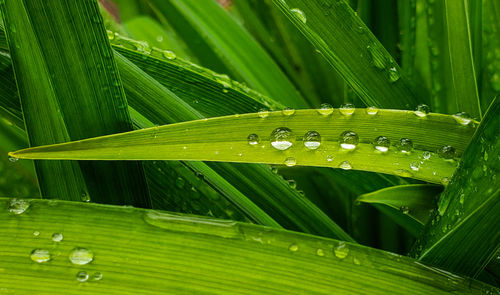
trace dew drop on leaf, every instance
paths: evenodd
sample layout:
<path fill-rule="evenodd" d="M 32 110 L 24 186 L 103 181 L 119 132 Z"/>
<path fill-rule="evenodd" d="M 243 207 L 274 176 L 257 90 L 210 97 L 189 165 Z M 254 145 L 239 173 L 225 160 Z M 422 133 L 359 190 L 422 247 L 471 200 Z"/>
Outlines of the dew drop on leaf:
<path fill-rule="evenodd" d="M 374 106 L 371 106 L 366 108 L 366 112 L 368 115 L 372 115 L 372 116 L 377 114 L 379 110 L 378 108 Z"/>
<path fill-rule="evenodd" d="M 414 112 L 415 115 L 419 117 L 425 117 L 429 114 L 430 110 L 429 106 L 428 106 L 424 104 L 421 104 L 417 106 Z"/>
<path fill-rule="evenodd" d="M 79 282 L 83 282 L 87 281 L 89 277 L 88 273 L 84 271 L 81 271 L 76 274 L 76 278 Z"/>
<path fill-rule="evenodd" d="M 399 150 L 404 153 L 410 153 L 413 149 L 413 143 L 411 139 L 405 138 L 401 138 L 399 144 Z"/>
<path fill-rule="evenodd" d="M 166 49 L 163 53 L 164 58 L 166 58 L 168 60 L 172 60 L 176 59 L 176 54 L 174 52 L 167 50 Z"/>
<path fill-rule="evenodd" d="M 296 161 L 295 158 L 291 157 L 289 157 L 285 159 L 284 164 L 289 167 L 292 167 L 296 165 Z"/>
<path fill-rule="evenodd" d="M 469 124 L 472 120 L 469 114 L 468 114 L 464 112 L 459 112 L 455 114 L 454 113 L 453 117 L 459 124 L 465 126 Z"/>
<path fill-rule="evenodd" d="M 359 138 L 357 134 L 355 132 L 351 131 L 346 131 L 341 134 L 339 139 L 340 145 L 343 149 L 347 150 L 351 150 L 355 149 L 359 142 Z"/>
<path fill-rule="evenodd" d="M 289 249 L 289 251 L 295 252 L 299 250 L 299 246 L 295 244 L 291 244 L 288 249 Z"/>
<path fill-rule="evenodd" d="M 301 22 L 305 24 L 307 21 L 306 14 L 305 16 L 304 12 L 299 9 L 295 8 L 291 9 L 290 10 Z"/>
<path fill-rule="evenodd" d="M 439 148 L 437 152 L 440 157 L 446 159 L 453 159 L 455 156 L 455 148 L 449 145 L 446 145 Z"/>
<path fill-rule="evenodd" d="M 374 148 L 378 151 L 384 153 L 388 151 L 390 146 L 390 141 L 387 137 L 383 136 L 379 136 L 374 140 L 373 144 Z"/>
<path fill-rule="evenodd" d="M 306 148 L 310 150 L 315 150 L 319 148 L 321 144 L 321 136 L 318 132 L 314 131 L 309 131 L 304 135 L 303 139 L 303 143 Z"/>
<path fill-rule="evenodd" d="M 269 115 L 269 111 L 266 109 L 260 109 L 258 112 L 258 116 L 261 118 L 267 118 Z"/>
<path fill-rule="evenodd" d="M 339 109 L 340 113 L 345 116 L 351 116 L 355 111 L 355 106 L 351 103 L 344 103 L 346 104 L 342 104 Z"/>
<path fill-rule="evenodd" d="M 326 103 L 324 103 L 320 105 L 320 106 L 317 110 L 317 111 L 320 115 L 327 116 L 331 115 L 333 112 L 333 108 L 330 104 Z"/>
<path fill-rule="evenodd" d="M 344 170 L 348 170 L 352 169 L 352 167 L 350 163 L 351 162 L 346 161 L 344 161 L 339 164 L 339 168 L 340 168 Z"/>
<path fill-rule="evenodd" d="M 323 249 L 319 248 L 318 250 L 317 248 L 316 254 L 319 256 L 324 256 L 325 254 Z"/>
<path fill-rule="evenodd" d="M 281 150 L 285 150 L 289 148 L 293 145 L 294 140 L 294 136 L 292 132 L 289 128 L 285 127 L 279 127 L 272 132 L 270 137 L 271 145 L 276 149 Z"/>
<path fill-rule="evenodd" d="M 287 107 L 282 110 L 282 114 L 285 116 L 291 116 L 295 114 L 295 109 Z"/>
<path fill-rule="evenodd" d="M 54 233 L 52 236 L 52 241 L 57 242 L 61 242 L 63 239 L 63 235 L 60 233 Z"/>
<path fill-rule="evenodd" d="M 31 252 L 30 257 L 30 259 L 35 262 L 40 263 L 42 263 L 47 262 L 51 260 L 51 255 L 49 251 L 44 249 L 35 249 Z"/>
<path fill-rule="evenodd" d="M 94 255 L 92 251 L 88 249 L 79 247 L 75 247 L 69 254 L 69 259 L 71 263 L 78 265 L 84 265 L 89 263 L 94 260 Z"/>
<path fill-rule="evenodd" d="M 260 140 L 257 134 L 250 134 L 249 136 L 248 134 L 247 141 L 249 145 L 251 145 L 255 146 L 255 145 L 259 144 Z"/>
<path fill-rule="evenodd" d="M 335 247 L 334 248 L 334 253 L 336 257 L 340 259 L 344 259 L 348 255 L 349 251 L 348 245 L 344 242 L 339 242 L 339 244 Z"/>
<path fill-rule="evenodd" d="M 30 202 L 26 200 L 22 199 L 11 199 L 9 202 L 9 208 L 8 206 L 9 212 L 10 212 L 14 214 L 19 215 L 23 213 L 29 208 L 30 204 Z"/>

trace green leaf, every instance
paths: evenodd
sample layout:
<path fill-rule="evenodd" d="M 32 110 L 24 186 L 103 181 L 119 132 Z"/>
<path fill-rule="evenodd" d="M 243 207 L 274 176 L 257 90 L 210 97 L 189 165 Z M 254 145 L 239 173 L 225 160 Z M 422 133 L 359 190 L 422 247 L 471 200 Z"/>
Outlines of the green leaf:
<path fill-rule="evenodd" d="M 352 115 L 341 115 L 340 110 L 332 110 L 333 114 L 327 116 L 319 114 L 317 110 L 300 110 L 291 115 L 285 115 L 280 112 L 271 112 L 267 118 L 261 118 L 261 114 L 250 114 L 229 116 L 168 125 L 71 143 L 32 148 L 11 153 L 13 157 L 22 158 L 108 160 L 192 160 L 237 162 L 319 166 L 372 171 L 416 178 L 436 183 L 445 182 L 455 169 L 456 163 L 452 160 L 444 159 L 428 151 L 424 157 L 423 151 L 437 150 L 445 143 L 454 147 L 457 155 L 461 154 L 474 128 L 460 125 L 451 115 L 430 114 L 425 117 L 419 117 L 412 112 L 392 110 L 379 110 L 376 115 L 366 113 L 363 109 L 359 109 Z M 271 134 L 283 126 L 289 129 L 284 131 L 293 147 L 286 151 L 275 149 L 270 144 Z M 339 136 L 348 130 L 354 131 L 360 142 L 354 151 L 339 147 Z M 319 132 L 322 141 L 321 148 L 313 150 L 304 147 L 302 137 L 309 131 Z M 371 142 L 379 135 L 385 135 L 393 144 L 389 151 L 385 153 L 375 150 Z M 397 144 L 399 138 L 411 138 L 417 150 L 408 153 L 398 149 Z M 255 134 L 259 139 L 247 140 L 250 134 Z"/>
<path fill-rule="evenodd" d="M 126 102 L 104 29 L 97 2 L 91 1 L 69 7 L 61 1 L 46 3 L 42 1 L 5 1 L 2 7 L 6 24 L 10 29 L 7 34 L 19 91 L 31 145 L 54 143 L 131 130 L 130 118 L 126 110 Z M 149 197 L 140 163 L 46 162 L 37 162 L 36 167 L 43 196 L 51 198 L 67 198 L 79 201 L 82 196 L 101 202 L 149 207 Z M 85 125 L 80 119 L 85 117 Z"/>
<path fill-rule="evenodd" d="M 483 37 L 482 42 L 483 58 L 482 63 L 483 67 L 479 73 L 481 78 L 481 83 L 479 86 L 481 90 L 481 105 L 483 110 L 486 110 L 496 95 L 500 94 L 500 40 L 496 36 L 496 32 L 500 31 L 500 3 L 497 1 L 487 0 L 489 1 L 483 1 Z"/>
<path fill-rule="evenodd" d="M 459 166 L 450 183 L 441 196 L 438 205 L 438 209 L 434 214 L 432 222 L 428 223 L 422 235 L 415 245 L 412 253 L 421 260 L 447 269 L 454 272 L 475 276 L 482 270 L 500 247 L 500 232 L 498 226 L 500 222 L 500 185 L 498 176 L 500 164 L 500 139 L 497 134 L 500 123 L 500 100 L 496 99 L 491 105 L 462 158 Z"/>
<path fill-rule="evenodd" d="M 406 109 L 418 104 L 416 99 L 409 87 L 409 82 L 401 73 L 401 69 L 365 25 L 344 0 L 338 1 L 320 1 L 290 0 L 285 2 L 278 0 L 272 0 L 290 20 L 309 40 L 323 56 L 340 74 L 366 104 L 380 107 Z M 296 17 L 299 12 L 295 13 L 291 9 L 297 9 L 303 14 L 304 18 Z"/>
<path fill-rule="evenodd" d="M 242 293 L 249 294 L 270 294 L 305 293 L 309 294 L 356 293 L 381 294 L 479 294 L 499 292 L 495 288 L 471 279 L 463 278 L 398 255 L 345 242 L 243 223 L 131 208 L 57 201 L 32 200 L 24 203 L 14 200 L 0 199 L 0 207 L 5 208 L 0 216 L 2 238 L 0 242 L 0 261 L 5 274 L 0 277 L 0 283 L 5 290 L 16 293 L 79 294 L 83 292 L 117 294 L 154 294 L 166 292 L 173 294 L 213 293 L 226 294 Z M 77 263 L 71 263 L 74 251 L 83 249 L 89 254 Z M 57 232 L 62 240 L 56 243 L 52 237 Z M 36 263 L 45 257 L 50 261 Z M 37 229 L 38 235 L 33 236 L 33 228 Z"/>

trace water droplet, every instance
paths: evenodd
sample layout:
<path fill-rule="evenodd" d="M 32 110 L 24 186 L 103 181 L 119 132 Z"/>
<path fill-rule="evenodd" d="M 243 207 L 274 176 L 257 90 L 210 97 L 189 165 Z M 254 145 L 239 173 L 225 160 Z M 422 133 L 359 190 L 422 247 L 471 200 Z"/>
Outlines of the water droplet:
<path fill-rule="evenodd" d="M 327 116 L 331 115 L 333 112 L 333 108 L 330 104 L 326 103 L 324 103 L 320 105 L 320 106 L 317 110 L 320 115 Z"/>
<path fill-rule="evenodd" d="M 470 115 L 464 112 L 459 112 L 455 114 L 454 113 L 453 117 L 458 123 L 464 126 L 468 125 L 472 120 L 470 117 Z"/>
<path fill-rule="evenodd" d="M 378 108 L 374 106 L 371 106 L 366 108 L 366 113 L 369 115 L 375 115 L 377 114 L 379 110 Z"/>
<path fill-rule="evenodd" d="M 327 162 L 332 162 L 334 158 L 332 155 L 327 155 L 326 158 Z"/>
<path fill-rule="evenodd" d="M 344 161 L 339 164 L 339 168 L 340 168 L 344 170 L 348 170 L 352 169 L 352 167 L 350 163 L 351 162 L 346 161 Z"/>
<path fill-rule="evenodd" d="M 339 242 L 339 243 L 334 249 L 334 253 L 336 257 L 340 259 L 344 259 L 348 255 L 349 251 L 348 245 L 344 242 Z"/>
<path fill-rule="evenodd" d="M 414 114 L 418 116 L 419 117 L 425 117 L 429 114 L 430 110 L 429 106 L 428 106 L 424 104 L 421 104 L 417 106 L 414 112 Z"/>
<path fill-rule="evenodd" d="M 414 171 L 418 171 L 420 168 L 420 163 L 418 162 L 413 162 L 410 164 L 410 168 Z"/>
<path fill-rule="evenodd" d="M 441 147 L 437 152 L 439 156 L 445 159 L 453 159 L 455 156 L 455 148 L 451 147 L 453 146 L 446 145 L 446 146 Z"/>
<path fill-rule="evenodd" d="M 351 150 L 355 149 L 359 142 L 359 138 L 357 134 L 355 132 L 351 131 L 346 131 L 341 134 L 339 139 L 340 145 L 342 148 L 347 150 Z"/>
<path fill-rule="evenodd" d="M 11 199 L 9 203 L 9 212 L 13 213 L 14 214 L 19 215 L 23 213 L 29 208 L 30 204 L 30 202 L 26 200 L 22 199 Z"/>
<path fill-rule="evenodd" d="M 387 137 L 383 136 L 378 136 L 373 143 L 374 148 L 378 151 L 384 153 L 388 151 L 390 146 L 390 141 Z"/>
<path fill-rule="evenodd" d="M 176 180 L 176 186 L 181 189 L 185 186 L 185 181 L 182 177 L 178 177 Z"/>
<path fill-rule="evenodd" d="M 52 241 L 57 242 L 61 242 L 63 239 L 63 235 L 60 233 L 54 233 L 52 236 Z"/>
<path fill-rule="evenodd" d="M 271 145 L 275 148 L 279 150 L 285 150 L 289 148 L 293 145 L 294 140 L 294 136 L 292 132 L 289 128 L 283 127 L 279 127 L 272 132 L 270 137 Z"/>
<path fill-rule="evenodd" d="M 261 118 L 267 118 L 269 115 L 269 111 L 266 109 L 260 109 L 258 112 L 258 116 Z"/>
<path fill-rule="evenodd" d="M 356 265 L 361 265 L 361 261 L 359 259 L 355 258 L 353 258 L 353 263 Z"/>
<path fill-rule="evenodd" d="M 413 176 L 411 172 L 405 169 L 398 169 L 394 171 L 395 174 L 402 177 L 411 177 Z"/>
<path fill-rule="evenodd" d="M 408 214 L 410 211 L 408 207 L 403 205 L 403 207 L 402 205 L 399 209 L 401 213 L 402 212 L 404 214 Z"/>
<path fill-rule="evenodd" d="M 441 182 L 441 184 L 445 185 L 445 186 L 449 184 L 450 180 L 448 177 L 443 177 L 440 182 Z"/>
<path fill-rule="evenodd" d="M 295 244 L 291 244 L 288 249 L 293 252 L 295 252 L 299 250 L 299 246 Z"/>
<path fill-rule="evenodd" d="M 51 255 L 49 251 L 44 249 L 35 249 L 31 252 L 30 256 L 31 260 L 38 263 L 42 263 L 47 262 L 51 260 Z"/>
<path fill-rule="evenodd" d="M 412 140 L 411 140 L 407 138 L 401 138 L 400 141 L 399 146 L 399 150 L 404 153 L 409 153 L 411 152 L 413 148 L 413 144 Z"/>
<path fill-rule="evenodd" d="M 40 232 L 35 230 L 34 232 L 33 230 L 33 234 L 36 238 L 37 237 L 40 235 Z"/>
<path fill-rule="evenodd" d="M 289 167 L 292 167 L 296 165 L 296 161 L 295 158 L 291 157 L 289 157 L 285 159 L 284 164 Z"/>
<path fill-rule="evenodd" d="M 425 160 L 429 160 L 431 157 L 431 153 L 428 151 L 424 151 L 422 154 L 423 159 Z"/>
<path fill-rule="evenodd" d="M 396 67 L 392 67 L 388 69 L 388 77 L 390 82 L 393 83 L 399 80 L 400 78 L 400 74 L 397 68 Z"/>
<path fill-rule="evenodd" d="M 367 46 L 367 49 L 371 57 L 371 62 L 373 66 L 380 70 L 381 70 L 385 69 L 387 62 L 383 50 L 380 45 L 374 44 L 370 46 Z"/>
<path fill-rule="evenodd" d="M 340 113 L 345 116 L 349 116 L 353 114 L 355 111 L 355 106 L 351 103 L 346 103 L 342 105 L 341 105 L 339 109 Z"/>
<path fill-rule="evenodd" d="M 252 145 L 256 145 L 259 144 L 260 140 L 257 134 L 249 134 L 247 138 L 248 144 Z"/>
<path fill-rule="evenodd" d="M 172 60 L 176 59 L 176 54 L 174 52 L 167 50 L 166 49 L 163 53 L 163 56 L 168 60 Z"/>
<path fill-rule="evenodd" d="M 323 249 L 319 248 L 318 250 L 317 248 L 316 254 L 319 256 L 324 256 L 325 254 Z"/>
<path fill-rule="evenodd" d="M 9 156 L 8 158 L 9 162 L 14 163 L 18 161 L 19 159 L 15 157 Z"/>
<path fill-rule="evenodd" d="M 295 189 L 297 186 L 297 184 L 295 180 L 288 180 L 288 185 L 289 183 L 290 187 Z"/>
<path fill-rule="evenodd" d="M 82 190 L 81 192 L 81 196 L 80 197 L 82 202 L 89 202 L 91 201 L 90 196 L 86 190 Z"/>
<path fill-rule="evenodd" d="M 286 116 L 291 116 L 295 114 L 295 109 L 287 107 L 282 110 L 282 114 Z"/>
<path fill-rule="evenodd" d="M 318 132 L 314 131 L 309 131 L 304 135 L 303 139 L 303 143 L 306 148 L 310 150 L 315 150 L 319 148 L 321 144 L 321 136 Z"/>
<path fill-rule="evenodd" d="M 101 280 L 103 277 L 102 273 L 100 272 L 95 272 L 91 277 L 92 280 L 97 281 Z"/>
<path fill-rule="evenodd" d="M 69 254 L 69 259 L 71 263 L 78 265 L 84 265 L 89 263 L 94 260 L 94 255 L 92 251 L 88 249 L 79 247 L 75 247 Z"/>
<path fill-rule="evenodd" d="M 89 276 L 86 271 L 81 271 L 76 274 L 76 279 L 80 282 L 84 282 L 88 280 Z"/>
<path fill-rule="evenodd" d="M 301 21 L 301 22 L 305 24 L 307 20 L 306 16 L 305 16 L 304 12 L 299 9 L 295 8 L 289 10 Z"/>

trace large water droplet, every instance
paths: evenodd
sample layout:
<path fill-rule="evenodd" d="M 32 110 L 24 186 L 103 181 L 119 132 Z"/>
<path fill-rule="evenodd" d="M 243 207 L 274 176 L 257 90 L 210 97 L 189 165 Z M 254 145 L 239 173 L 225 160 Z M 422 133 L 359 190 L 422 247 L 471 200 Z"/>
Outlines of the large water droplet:
<path fill-rule="evenodd" d="M 260 140 L 257 134 L 249 134 L 247 138 L 248 144 L 252 145 L 256 145 L 259 144 Z"/>
<path fill-rule="evenodd" d="M 346 161 L 344 161 L 339 164 L 339 168 L 340 168 L 344 170 L 348 170 L 352 169 L 352 167 L 350 163 L 351 162 Z"/>
<path fill-rule="evenodd" d="M 89 277 L 88 273 L 84 271 L 81 271 L 76 274 L 76 278 L 79 282 L 83 282 L 87 281 Z"/>
<path fill-rule="evenodd" d="M 304 12 L 299 9 L 295 8 L 291 9 L 290 10 L 301 22 L 305 24 L 307 21 L 306 14 L 305 16 Z"/>
<path fill-rule="evenodd" d="M 426 117 L 430 111 L 430 107 L 424 104 L 421 104 L 417 106 L 414 112 L 418 117 Z"/>
<path fill-rule="evenodd" d="M 445 159 L 453 159 L 455 156 L 455 148 L 451 147 L 453 146 L 446 145 L 446 146 L 441 147 L 437 152 L 439 156 Z"/>
<path fill-rule="evenodd" d="M 379 136 L 374 140 L 373 145 L 376 150 L 381 152 L 384 153 L 388 151 L 390 146 L 390 141 L 387 137 L 383 136 Z"/>
<path fill-rule="evenodd" d="M 411 152 L 413 148 L 413 144 L 412 140 L 411 140 L 407 138 L 401 138 L 399 144 L 399 150 L 404 153 L 409 153 Z"/>
<path fill-rule="evenodd" d="M 344 259 L 348 255 L 349 251 L 348 245 L 344 242 L 339 242 L 339 244 L 335 247 L 334 248 L 334 253 L 336 257 L 340 259 Z"/>
<path fill-rule="evenodd" d="M 14 214 L 19 215 L 23 213 L 29 208 L 30 204 L 30 202 L 26 200 L 22 199 L 11 199 L 9 202 L 9 208 L 8 206 L 9 212 L 10 212 Z"/>
<path fill-rule="evenodd" d="M 258 116 L 261 118 L 267 118 L 269 115 L 269 111 L 266 109 L 260 109 L 258 112 Z"/>
<path fill-rule="evenodd" d="M 371 106 L 366 108 L 366 113 L 369 115 L 375 115 L 377 114 L 379 110 L 378 108 L 374 106 Z"/>
<path fill-rule="evenodd" d="M 351 103 L 344 103 L 346 104 L 342 104 L 339 109 L 340 113 L 345 116 L 349 116 L 353 114 L 355 111 L 355 106 Z"/>
<path fill-rule="evenodd" d="M 271 145 L 275 148 L 279 150 L 285 150 L 289 148 L 293 145 L 294 139 L 295 141 L 294 136 L 292 132 L 289 128 L 283 127 L 279 127 L 272 132 L 270 137 Z"/>
<path fill-rule="evenodd" d="M 455 114 L 454 113 L 453 117 L 458 123 L 464 126 L 468 125 L 472 120 L 468 114 L 464 112 L 459 112 Z"/>
<path fill-rule="evenodd" d="M 60 233 L 54 233 L 52 236 L 52 241 L 57 242 L 61 242 L 63 239 L 63 235 Z"/>
<path fill-rule="evenodd" d="M 282 110 L 282 114 L 285 116 L 291 116 L 295 114 L 295 109 L 287 107 Z"/>
<path fill-rule="evenodd" d="M 292 167 L 296 165 L 296 161 L 295 158 L 291 157 L 289 157 L 285 159 L 284 164 L 289 167 Z"/>
<path fill-rule="evenodd" d="M 303 143 L 306 148 L 311 150 L 315 150 L 319 148 L 321 144 L 321 136 L 318 132 L 314 131 L 309 131 L 304 135 L 303 139 Z"/>
<path fill-rule="evenodd" d="M 51 260 L 51 255 L 49 251 L 44 249 L 35 249 L 31 252 L 30 257 L 30 259 L 35 262 L 40 263 L 42 263 L 47 262 Z"/>
<path fill-rule="evenodd" d="M 351 131 L 346 131 L 341 134 L 339 139 L 340 145 L 342 148 L 347 150 L 351 150 L 355 149 L 359 142 L 359 138 L 357 134 L 355 132 Z"/>
<path fill-rule="evenodd" d="M 330 104 L 326 103 L 322 103 L 318 109 L 317 108 L 318 113 L 324 116 L 328 116 L 332 114 L 333 112 L 333 108 Z"/>
<path fill-rule="evenodd" d="M 94 260 L 94 255 L 92 251 L 88 249 L 79 247 L 75 247 L 69 254 L 69 259 L 71 263 L 78 265 L 84 265 L 89 263 Z"/>

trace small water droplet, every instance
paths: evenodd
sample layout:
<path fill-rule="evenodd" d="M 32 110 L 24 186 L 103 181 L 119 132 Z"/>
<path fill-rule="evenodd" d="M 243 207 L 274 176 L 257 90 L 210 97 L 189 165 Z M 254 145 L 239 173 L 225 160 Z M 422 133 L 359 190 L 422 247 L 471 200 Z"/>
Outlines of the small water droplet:
<path fill-rule="evenodd" d="M 61 242 L 63 239 L 63 235 L 60 233 L 53 233 L 52 237 L 52 241 L 57 242 Z"/>
<path fill-rule="evenodd" d="M 299 246 L 295 244 L 291 244 L 288 249 L 289 249 L 289 251 L 295 252 L 299 250 Z"/>
<path fill-rule="evenodd" d="M 319 256 L 324 256 L 325 254 L 323 249 L 319 248 L 318 250 L 317 248 L 316 254 Z"/>
<path fill-rule="evenodd" d="M 292 167 L 296 165 L 296 161 L 295 158 L 291 157 L 289 157 L 285 159 L 284 164 L 289 167 Z"/>
<path fill-rule="evenodd" d="M 314 131 L 309 131 L 304 135 L 303 139 L 303 143 L 306 148 L 310 150 L 315 150 L 319 148 L 321 144 L 321 136 L 318 132 Z"/>
<path fill-rule="evenodd" d="M 450 180 L 448 177 L 443 177 L 440 182 L 441 182 L 441 184 L 445 185 L 445 186 L 449 184 Z"/>
<path fill-rule="evenodd" d="M 377 114 L 379 110 L 378 108 L 374 106 L 371 106 L 366 108 L 366 113 L 369 115 L 375 115 Z"/>
<path fill-rule="evenodd" d="M 400 78 L 400 74 L 397 68 L 395 67 L 390 67 L 388 70 L 388 77 L 390 82 L 393 83 L 399 80 Z"/>
<path fill-rule="evenodd" d="M 260 140 L 257 134 L 249 134 L 247 138 L 248 144 L 255 146 L 255 145 L 259 144 Z"/>
<path fill-rule="evenodd" d="M 14 214 L 19 215 L 23 213 L 29 208 L 30 204 L 30 202 L 26 200 L 22 199 L 11 199 L 9 202 L 9 212 L 13 213 Z"/>
<path fill-rule="evenodd" d="M 71 263 L 78 265 L 84 265 L 89 263 L 94 260 L 94 255 L 92 251 L 88 249 L 79 247 L 75 247 L 69 254 L 69 259 Z"/>
<path fill-rule="evenodd" d="M 51 260 L 51 255 L 49 251 L 44 249 L 35 249 L 31 252 L 30 256 L 31 260 L 38 263 L 42 263 L 47 262 Z"/>
<path fill-rule="evenodd" d="M 469 124 L 472 120 L 470 117 L 470 115 L 464 112 L 459 112 L 455 114 L 454 113 L 453 117 L 459 124 L 465 126 Z"/>
<path fill-rule="evenodd" d="M 287 107 L 282 110 L 282 114 L 285 116 L 291 116 L 295 114 L 295 109 Z"/>
<path fill-rule="evenodd" d="M 88 273 L 84 271 L 81 271 L 76 274 L 76 278 L 79 282 L 83 282 L 87 281 L 89 277 Z"/>
<path fill-rule="evenodd" d="M 352 169 L 352 167 L 349 161 L 344 161 L 339 164 L 339 168 L 343 169 L 344 170 L 348 170 Z"/>
<path fill-rule="evenodd" d="M 418 171 L 420 168 L 420 163 L 418 162 L 413 162 L 410 164 L 410 168 L 414 171 Z"/>
<path fill-rule="evenodd" d="M 339 109 L 340 113 L 345 116 L 349 116 L 353 114 L 355 111 L 355 106 L 351 103 L 344 103 L 346 104 L 342 104 Z"/>
<path fill-rule="evenodd" d="M 344 242 L 339 242 L 339 244 L 335 247 L 334 248 L 334 253 L 336 257 L 340 259 L 344 259 L 348 255 L 349 251 L 348 245 Z"/>
<path fill-rule="evenodd" d="M 97 281 L 101 280 L 103 277 L 102 273 L 100 272 L 95 272 L 91 277 L 92 280 Z"/>
<path fill-rule="evenodd" d="M 383 136 L 379 136 L 374 140 L 373 144 L 374 148 L 378 151 L 384 153 L 388 151 L 390 146 L 390 141 L 387 137 Z"/>
<path fill-rule="evenodd" d="M 318 109 L 317 110 L 317 111 L 320 115 L 327 116 L 331 115 L 333 112 L 333 108 L 330 104 L 326 103 L 322 103 Z"/>
<path fill-rule="evenodd" d="M 40 235 L 40 232 L 36 230 L 34 232 L 33 230 L 33 234 L 36 238 L 37 237 Z"/>
<path fill-rule="evenodd" d="M 413 150 L 413 144 L 412 140 L 411 140 L 407 138 L 401 138 L 399 144 L 399 150 L 404 153 L 408 154 L 409 153 Z"/>
<path fill-rule="evenodd" d="M 269 111 L 266 109 L 260 109 L 258 112 L 258 116 L 261 118 L 267 118 L 269 115 Z"/>
<path fill-rule="evenodd" d="M 399 209 L 401 213 L 402 212 L 404 214 L 408 214 L 410 211 L 408 207 L 403 205 L 403 207 L 402 205 Z"/>
<path fill-rule="evenodd" d="M 425 160 L 429 160 L 431 157 L 431 153 L 428 151 L 424 151 L 422 154 L 423 159 Z"/>
<path fill-rule="evenodd" d="M 380 45 L 374 44 L 371 45 L 366 47 L 370 55 L 372 65 L 378 69 L 381 70 L 385 69 L 387 63 L 387 59 L 385 58 L 383 50 Z"/>
<path fill-rule="evenodd" d="M 417 106 L 414 112 L 414 114 L 418 116 L 419 117 L 425 117 L 429 114 L 430 110 L 429 106 L 428 106 L 424 104 L 421 104 Z"/>
<path fill-rule="evenodd" d="M 294 136 L 292 132 L 289 128 L 283 127 L 279 127 L 272 132 L 270 137 L 271 145 L 276 149 L 281 150 L 285 150 L 289 148 L 293 145 L 294 140 Z"/>
<path fill-rule="evenodd" d="M 455 156 L 455 148 L 451 147 L 453 146 L 446 145 L 440 148 L 439 148 L 437 152 L 440 157 L 446 159 L 453 159 Z"/>
<path fill-rule="evenodd" d="M 295 189 L 297 186 L 297 184 L 295 180 L 289 180 L 287 181 L 290 186 L 290 187 Z"/>
<path fill-rule="evenodd" d="M 351 150 L 355 149 L 359 142 L 359 138 L 357 134 L 355 132 L 351 131 L 346 131 L 341 134 L 339 139 L 340 145 L 342 148 L 347 150 Z"/>
<path fill-rule="evenodd" d="M 90 200 L 90 196 L 86 190 L 82 190 L 81 192 L 81 196 L 80 197 L 82 202 L 90 202 L 91 198 Z"/>
<path fill-rule="evenodd" d="M 405 169 L 398 169 L 394 171 L 395 174 L 402 177 L 411 177 L 413 176 L 411 172 Z"/>
<path fill-rule="evenodd" d="M 167 50 L 166 49 L 163 53 L 163 56 L 168 60 L 172 60 L 176 59 L 176 54 L 174 52 Z"/>
<path fill-rule="evenodd" d="M 8 158 L 9 162 L 14 163 L 18 161 L 19 159 L 15 157 L 9 156 Z"/>
<path fill-rule="evenodd" d="M 306 16 L 305 16 L 304 12 L 299 9 L 295 8 L 289 10 L 301 21 L 301 22 L 305 24 L 307 20 Z"/>
<path fill-rule="evenodd" d="M 326 158 L 327 162 L 332 162 L 334 158 L 332 155 L 327 155 Z"/>

